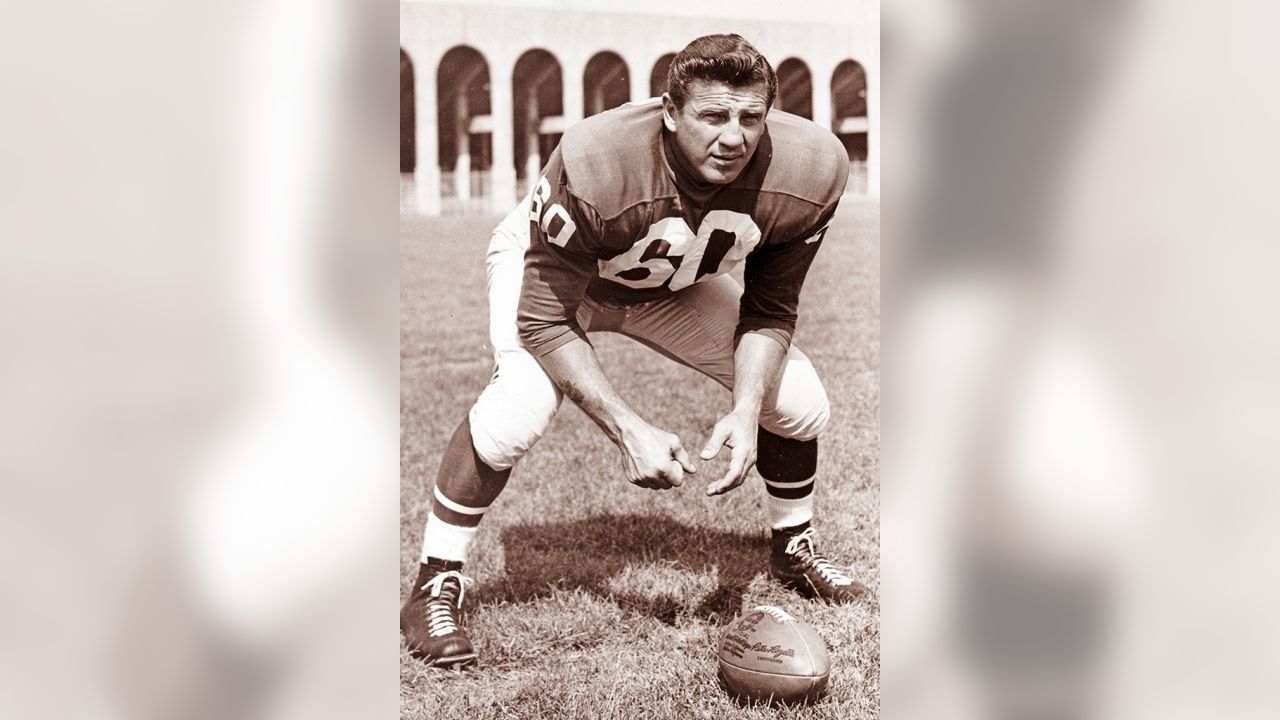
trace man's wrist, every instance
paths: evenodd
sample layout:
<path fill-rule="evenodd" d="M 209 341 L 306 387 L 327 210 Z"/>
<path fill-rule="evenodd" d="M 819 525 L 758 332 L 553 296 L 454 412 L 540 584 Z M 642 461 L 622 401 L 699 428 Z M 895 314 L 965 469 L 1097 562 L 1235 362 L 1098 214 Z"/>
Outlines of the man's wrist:
<path fill-rule="evenodd" d="M 753 422 L 757 422 L 761 412 L 762 402 L 757 399 L 746 399 L 736 401 L 730 413 L 744 418 Z"/>
<path fill-rule="evenodd" d="M 647 423 L 636 414 L 628 409 L 624 409 L 614 414 L 605 428 L 606 435 L 617 445 L 624 446 L 630 441 L 638 437 L 643 430 L 648 427 Z"/>

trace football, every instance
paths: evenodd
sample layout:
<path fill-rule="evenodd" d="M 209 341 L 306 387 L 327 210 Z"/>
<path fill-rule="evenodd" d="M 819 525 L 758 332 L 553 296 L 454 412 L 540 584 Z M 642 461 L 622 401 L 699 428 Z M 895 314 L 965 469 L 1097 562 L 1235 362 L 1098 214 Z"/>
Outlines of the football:
<path fill-rule="evenodd" d="M 830 658 L 824 641 L 808 625 L 779 608 L 771 606 L 758 606 L 732 624 L 725 634 L 718 652 L 720 676 L 727 690 L 740 699 L 784 703 L 810 702 L 818 698 L 826 687 L 830 671 Z"/>

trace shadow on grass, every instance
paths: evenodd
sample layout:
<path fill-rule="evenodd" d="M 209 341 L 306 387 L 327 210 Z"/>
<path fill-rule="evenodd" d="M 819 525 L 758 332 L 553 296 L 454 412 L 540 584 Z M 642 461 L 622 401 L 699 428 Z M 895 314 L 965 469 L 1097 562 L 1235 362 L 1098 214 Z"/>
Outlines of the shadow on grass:
<path fill-rule="evenodd" d="M 601 515 L 569 522 L 517 525 L 504 529 L 501 536 L 505 554 L 506 575 L 483 584 L 477 591 L 482 603 L 524 602 L 551 595 L 555 589 L 581 589 L 611 600 L 628 609 L 672 625 L 680 616 L 692 616 L 717 624 L 729 623 L 739 614 L 744 593 L 752 578 L 767 570 L 767 541 L 764 536 L 729 532 L 685 525 L 663 516 L 629 515 Z M 641 566 L 657 569 L 655 578 L 627 572 Z"/>

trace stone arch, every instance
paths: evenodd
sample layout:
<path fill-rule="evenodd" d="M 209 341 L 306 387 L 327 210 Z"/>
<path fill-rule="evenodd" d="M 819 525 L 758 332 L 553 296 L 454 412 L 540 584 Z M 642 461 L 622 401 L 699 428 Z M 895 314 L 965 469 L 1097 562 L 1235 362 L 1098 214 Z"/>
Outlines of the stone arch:
<path fill-rule="evenodd" d="M 588 62 L 583 74 L 584 117 L 596 114 L 620 106 L 630 100 L 630 82 L 629 71 L 625 62 L 621 56 L 611 51 L 602 51 L 592 56 Z"/>
<path fill-rule="evenodd" d="M 675 53 L 668 53 L 661 56 L 655 63 L 650 74 L 650 97 L 658 97 L 667 91 L 668 72 L 671 64 L 675 57 Z"/>
<path fill-rule="evenodd" d="M 869 128 L 867 98 L 867 82 L 865 70 L 861 64 L 851 58 L 838 63 L 832 75 L 831 86 L 834 116 L 832 129 L 844 145 L 853 166 L 850 178 L 850 186 L 862 185 L 853 189 L 865 190 L 869 144 Z"/>
<path fill-rule="evenodd" d="M 402 47 L 400 53 L 400 173 L 413 173 L 416 166 L 416 125 L 414 83 L 414 71 L 412 61 Z"/>
<path fill-rule="evenodd" d="M 438 161 L 443 172 L 442 195 L 468 201 L 473 195 L 486 195 L 483 183 L 484 173 L 490 168 L 492 159 L 490 77 L 488 62 L 478 49 L 459 44 L 443 54 L 437 69 Z"/>
<path fill-rule="evenodd" d="M 865 71 L 861 64 L 851 59 L 846 59 L 837 65 L 833 73 L 831 87 L 836 118 L 867 117 L 867 84 Z"/>
<path fill-rule="evenodd" d="M 553 54 L 543 49 L 532 49 L 523 53 L 515 64 L 513 72 L 513 144 L 517 175 L 517 194 L 521 196 L 528 191 L 530 181 L 539 174 L 546 159 L 559 141 L 564 110 L 562 66 Z"/>
<path fill-rule="evenodd" d="M 813 116 L 813 85 L 811 72 L 807 64 L 802 60 L 793 57 L 788 58 L 778 65 L 776 72 L 778 81 L 778 89 L 775 107 L 784 111 L 812 120 Z"/>

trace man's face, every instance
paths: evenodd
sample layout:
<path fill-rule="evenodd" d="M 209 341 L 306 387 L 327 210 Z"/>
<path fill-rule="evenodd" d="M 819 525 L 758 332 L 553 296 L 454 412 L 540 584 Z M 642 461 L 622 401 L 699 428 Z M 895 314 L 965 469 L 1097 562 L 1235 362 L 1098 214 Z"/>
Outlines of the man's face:
<path fill-rule="evenodd" d="M 668 95 L 663 98 L 665 126 L 674 134 L 678 150 L 703 181 L 718 184 L 730 183 L 740 174 L 754 154 L 765 129 L 765 117 L 768 111 L 766 87 L 763 83 L 749 86 L 733 87 L 718 81 L 695 80 L 690 84 L 688 96 L 682 108 L 677 108 Z"/>

